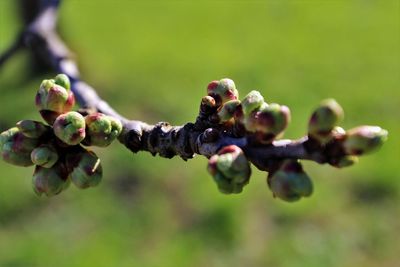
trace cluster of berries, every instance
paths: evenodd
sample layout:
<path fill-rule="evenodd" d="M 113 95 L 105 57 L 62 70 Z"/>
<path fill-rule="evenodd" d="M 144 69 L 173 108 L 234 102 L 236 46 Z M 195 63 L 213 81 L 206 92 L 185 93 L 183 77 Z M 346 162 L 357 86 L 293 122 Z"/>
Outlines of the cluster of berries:
<path fill-rule="evenodd" d="M 234 135 L 245 136 L 251 145 L 269 145 L 276 139 L 281 137 L 290 121 L 290 111 L 288 107 L 273 103 L 267 104 L 261 94 L 257 91 L 252 91 L 240 102 L 238 91 L 233 81 L 229 79 L 223 79 L 219 81 L 212 81 L 207 88 L 208 95 L 202 98 L 202 107 L 207 106 L 212 112 L 211 116 L 219 125 L 223 131 L 228 132 L 235 128 Z M 357 162 L 359 156 L 377 150 L 387 139 L 387 131 L 377 126 L 361 126 L 346 131 L 337 125 L 343 117 L 343 110 L 335 100 L 328 99 L 321 102 L 312 114 L 308 124 L 308 141 L 306 147 L 310 153 L 316 152 L 324 154 L 329 164 L 336 167 L 344 167 L 349 166 Z M 230 194 L 242 192 L 244 186 L 248 184 L 251 173 L 250 163 L 240 147 L 233 145 L 225 146 L 209 159 L 208 170 L 222 193 Z M 304 171 L 300 162 L 295 159 L 283 159 L 274 161 L 268 175 L 267 182 L 274 196 L 286 201 L 296 201 L 303 197 L 309 197 L 313 191 L 313 186 L 310 178 Z"/>
<path fill-rule="evenodd" d="M 33 177 L 33 189 L 39 195 L 54 196 L 67 188 L 71 181 L 79 188 L 86 188 L 96 186 L 102 179 L 102 169 L 100 160 L 95 153 L 82 146 L 95 146 L 104 147 L 109 145 L 118 137 L 122 130 L 122 125 L 120 121 L 112 117 L 99 113 L 90 114 L 85 116 L 72 110 L 76 99 L 70 89 L 70 81 L 66 75 L 60 74 L 53 79 L 43 81 L 36 95 L 35 102 L 40 114 L 47 124 L 38 121 L 28 120 L 22 120 L 14 127 L 5 131 L 0 134 L 0 152 L 4 161 L 19 166 L 27 166 L 36 165 Z"/>

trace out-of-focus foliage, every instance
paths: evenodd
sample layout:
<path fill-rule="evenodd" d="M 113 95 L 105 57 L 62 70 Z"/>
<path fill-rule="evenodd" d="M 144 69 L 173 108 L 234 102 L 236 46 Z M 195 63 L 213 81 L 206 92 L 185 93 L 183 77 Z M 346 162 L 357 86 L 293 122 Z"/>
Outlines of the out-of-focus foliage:
<path fill-rule="evenodd" d="M 377 1 L 195 1 L 64 1 L 61 11 L 60 26 L 63 36 L 77 54 L 85 80 L 96 87 L 101 95 L 126 116 L 153 122 L 165 120 L 178 124 L 193 120 L 209 81 L 226 77 L 234 79 L 241 92 L 258 89 L 268 101 L 288 105 L 292 112 L 292 122 L 285 135 L 296 139 L 306 133 L 309 114 L 322 98 L 334 97 L 346 109 L 345 128 L 363 124 L 380 125 L 391 133 L 388 141 L 378 153 L 362 158 L 358 165 L 341 170 L 306 162 L 305 168 L 314 179 L 315 195 L 292 205 L 271 197 L 265 181 L 265 174 L 255 170 L 249 184 L 241 195 L 227 196 L 219 193 L 205 168 L 207 160 L 201 157 L 188 161 L 154 158 L 146 153 L 132 154 L 117 143 L 95 152 L 102 158 L 104 171 L 102 184 L 84 192 L 74 188 L 55 198 L 37 198 L 31 191 L 32 168 L 18 168 L 0 161 L 0 265 L 5 267 L 26 266 L 97 266 L 163 266 L 305 266 L 309 267 L 352 266 L 394 266 L 398 265 L 399 237 L 400 143 L 399 139 L 400 73 L 400 2 L 395 0 Z M 34 74 L 28 53 L 22 51 L 0 70 L 0 129 L 5 130 L 22 118 L 39 120 L 33 99 L 40 81 L 54 73 Z M 0 0 L 0 51 L 4 50 L 13 40 L 21 26 L 12 0 Z"/>

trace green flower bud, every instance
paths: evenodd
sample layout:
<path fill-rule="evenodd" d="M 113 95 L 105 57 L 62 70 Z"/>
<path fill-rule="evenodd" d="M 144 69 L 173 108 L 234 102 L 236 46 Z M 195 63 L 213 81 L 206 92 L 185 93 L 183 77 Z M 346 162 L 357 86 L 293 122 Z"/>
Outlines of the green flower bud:
<path fill-rule="evenodd" d="M 279 169 L 270 175 L 268 180 L 270 189 L 276 197 L 289 202 L 297 201 L 302 197 L 307 197 L 311 195 L 313 190 L 312 182 L 308 175 L 304 172 L 302 166 L 298 161 L 294 160 L 285 160 L 282 164 Z"/>
<path fill-rule="evenodd" d="M 73 93 L 62 86 L 56 84 L 54 80 L 44 80 L 41 85 L 36 95 L 35 102 L 38 109 L 44 120 L 51 125 L 58 116 L 71 110 L 75 102 L 75 99 Z M 60 82 L 60 79 L 57 80 Z"/>
<path fill-rule="evenodd" d="M 338 168 L 342 168 L 346 167 L 351 166 L 359 161 L 357 156 L 346 155 L 336 160 L 334 160 L 329 164 L 331 165 Z"/>
<path fill-rule="evenodd" d="M 38 138 L 40 137 L 49 130 L 51 128 L 47 126 L 41 122 L 37 121 L 29 120 L 22 120 L 16 123 L 16 125 L 20 132 L 23 134 L 27 137 L 34 138 Z"/>
<path fill-rule="evenodd" d="M 243 112 L 247 115 L 254 111 L 259 109 L 264 103 L 264 99 L 260 92 L 254 90 L 245 96 L 245 97 L 242 102 Z"/>
<path fill-rule="evenodd" d="M 1 133 L 0 136 L 0 150 L 3 160 L 11 164 L 19 166 L 29 166 L 33 165 L 30 156 L 32 150 L 36 147 L 38 143 L 37 139 L 30 138 L 26 136 L 16 127 L 15 127 Z"/>
<path fill-rule="evenodd" d="M 324 139 L 324 136 L 327 136 L 332 130 L 344 117 L 344 113 L 342 107 L 333 99 L 326 99 L 321 102 L 319 106 L 313 113 L 309 121 L 308 128 L 309 135 L 317 139 Z"/>
<path fill-rule="evenodd" d="M 221 122 L 225 122 L 228 121 L 233 118 L 235 113 L 237 109 L 240 105 L 240 101 L 238 100 L 232 100 L 223 104 L 218 113 L 218 116 Z"/>
<path fill-rule="evenodd" d="M 90 145 L 102 147 L 105 147 L 112 143 L 120 134 L 122 130 L 122 125 L 120 121 L 114 118 L 101 113 L 97 113 L 95 114 L 89 115 L 85 117 L 86 129 L 86 136 L 83 143 L 86 145 Z"/>
<path fill-rule="evenodd" d="M 82 189 L 95 186 L 99 184 L 102 178 L 102 167 L 99 158 L 93 152 L 82 149 L 80 152 L 72 154 L 67 155 L 66 160 L 68 169 L 70 170 L 70 174 L 71 180 L 77 187 Z"/>
<path fill-rule="evenodd" d="M 50 197 L 58 194 L 65 189 L 68 185 L 68 172 L 63 164 L 57 164 L 50 168 L 45 168 L 40 166 L 36 166 L 33 176 L 32 180 L 33 188 L 34 192 L 40 197 L 43 193 L 48 197 Z"/>
<path fill-rule="evenodd" d="M 251 132 L 255 132 L 259 138 L 260 142 L 265 143 L 269 143 L 272 139 L 277 137 L 281 135 L 286 128 L 290 121 L 291 117 L 289 108 L 278 104 L 273 103 L 269 105 L 262 105 L 262 109 L 258 111 L 254 111 L 244 118 L 244 125 L 247 131 Z"/>
<path fill-rule="evenodd" d="M 218 104 L 222 104 L 230 100 L 234 100 L 238 99 L 238 91 L 234 83 L 231 79 L 225 78 L 226 79 L 222 79 L 219 81 L 213 81 L 208 85 L 207 89 L 208 95 L 213 97 L 216 101 Z"/>
<path fill-rule="evenodd" d="M 55 84 L 56 84 L 61 86 L 68 90 L 70 90 L 71 84 L 70 86 L 70 81 L 67 75 L 63 74 L 59 74 L 54 78 Z"/>
<path fill-rule="evenodd" d="M 343 146 L 346 154 L 353 155 L 360 155 L 372 152 L 380 148 L 387 139 L 388 131 L 376 126 L 360 126 L 347 131 L 347 135 L 344 141 Z"/>
<path fill-rule="evenodd" d="M 80 143 L 85 137 L 85 119 L 80 113 L 72 111 L 58 116 L 54 123 L 53 128 L 55 134 L 60 140 L 69 145 L 76 145 Z"/>
<path fill-rule="evenodd" d="M 59 157 L 57 152 L 53 146 L 46 144 L 38 147 L 33 150 L 31 154 L 31 159 L 34 164 L 37 165 L 41 166 L 45 168 L 50 168 L 57 162 Z"/>
<path fill-rule="evenodd" d="M 250 164 L 244 154 L 242 150 L 238 147 L 234 145 L 230 145 L 223 148 L 219 151 L 217 155 L 214 155 L 209 159 L 208 168 L 209 173 L 212 175 L 214 180 L 217 184 L 219 191 L 226 194 L 234 193 L 238 193 L 242 192 L 244 186 L 248 183 L 251 173 Z"/>

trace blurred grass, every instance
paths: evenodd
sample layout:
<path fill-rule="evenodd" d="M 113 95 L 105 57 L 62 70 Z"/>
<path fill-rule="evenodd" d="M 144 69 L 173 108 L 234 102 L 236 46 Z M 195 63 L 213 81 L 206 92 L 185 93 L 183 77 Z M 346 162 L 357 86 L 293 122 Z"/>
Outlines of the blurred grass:
<path fill-rule="evenodd" d="M 179 159 L 170 160 L 153 157 L 145 153 L 133 155 L 118 144 L 97 151 L 104 164 L 104 180 L 98 188 L 82 191 L 73 188 L 52 199 L 39 199 L 32 193 L 30 178 L 32 169 L 17 168 L 0 161 L 0 266 L 8 267 L 25 266 L 174 266 L 316 266 L 395 266 L 400 264 L 398 257 L 400 232 L 399 177 L 400 142 L 398 137 L 400 108 L 400 1 L 288 1 L 97 1 L 69 0 L 64 3 L 60 11 L 60 25 L 63 37 L 77 54 L 84 79 L 98 89 L 99 94 L 126 116 L 151 122 L 165 120 L 178 125 L 193 120 L 206 85 L 211 80 L 226 77 L 234 79 L 242 95 L 253 89 L 259 89 L 269 102 L 287 104 L 292 109 L 293 119 L 286 136 L 294 139 L 304 134 L 306 122 L 311 110 L 322 98 L 334 97 L 343 105 L 347 116 L 343 126 L 347 128 L 360 124 L 380 125 L 390 131 L 389 141 L 378 153 L 362 158 L 359 164 L 349 169 L 339 170 L 310 163 L 304 165 L 314 179 L 315 193 L 312 198 L 293 204 L 288 204 L 272 198 L 265 185 L 265 174 L 255 170 L 251 182 L 240 196 L 220 195 L 205 169 L 206 159 L 199 157 L 186 163 Z M 0 128 L 6 129 L 22 118 L 40 119 L 33 105 L 33 97 L 40 80 L 54 73 L 32 78 L 28 53 L 21 52 L 0 70 Z M 20 27 L 14 0 L 0 0 L 0 52 L 12 42 Z"/>

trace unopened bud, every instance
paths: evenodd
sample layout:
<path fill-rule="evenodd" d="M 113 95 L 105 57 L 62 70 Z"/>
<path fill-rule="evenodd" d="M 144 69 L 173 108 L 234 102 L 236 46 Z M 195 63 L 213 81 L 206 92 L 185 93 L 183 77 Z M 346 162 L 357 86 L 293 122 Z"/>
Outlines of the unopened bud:
<path fill-rule="evenodd" d="M 238 99 L 238 91 L 232 79 L 225 78 L 218 81 L 213 81 L 208 85 L 207 89 L 208 95 L 213 97 L 219 105 L 224 103 L 230 100 L 234 100 Z"/>
<path fill-rule="evenodd" d="M 338 159 L 336 159 L 331 162 L 329 162 L 329 164 L 335 167 L 340 168 L 348 167 L 353 165 L 358 162 L 358 158 L 359 157 L 350 155 L 346 155 Z"/>
<path fill-rule="evenodd" d="M 308 127 L 308 131 L 310 135 L 316 138 L 321 137 L 328 135 L 331 130 L 343 119 L 344 113 L 342 107 L 333 99 L 326 99 L 321 102 L 319 106 L 313 113 L 309 121 Z"/>
<path fill-rule="evenodd" d="M 40 166 L 36 166 L 33 176 L 32 181 L 33 189 L 35 193 L 40 197 L 43 193 L 48 197 L 50 197 L 58 194 L 66 188 L 68 183 L 68 174 L 67 170 L 63 164 L 57 164 L 50 168 L 45 168 Z"/>
<path fill-rule="evenodd" d="M 269 178 L 269 186 L 274 195 L 275 196 L 283 200 L 290 202 L 296 201 L 303 197 L 307 197 L 312 194 L 313 188 L 311 180 L 307 174 L 304 171 L 301 165 L 298 161 L 294 160 L 285 160 L 277 171 L 274 172 Z"/>
<path fill-rule="evenodd" d="M 105 147 L 112 143 L 120 134 L 122 130 L 122 125 L 120 121 L 110 116 L 100 113 L 94 113 L 96 114 L 89 115 L 85 117 L 86 129 L 86 136 L 84 140 L 84 145 L 90 145 L 102 147 Z"/>
<path fill-rule="evenodd" d="M 238 147 L 234 145 L 230 145 L 223 148 L 217 153 L 219 154 L 214 155 L 209 159 L 208 168 L 209 173 L 213 176 L 214 180 L 217 184 L 219 190 L 223 193 L 229 194 L 232 193 L 238 193 L 242 192 L 244 186 L 248 183 L 251 173 L 250 165 L 242 150 Z"/>
<path fill-rule="evenodd" d="M 38 140 L 36 139 L 30 138 L 24 135 L 17 127 L 14 127 L 5 131 L 0 134 L 0 150 L 3 160 L 11 164 L 19 166 L 29 166 L 33 165 L 30 155 L 32 151 L 38 144 Z"/>
<path fill-rule="evenodd" d="M 224 122 L 228 121 L 233 118 L 234 115 L 237 109 L 240 105 L 240 101 L 238 100 L 230 100 L 222 105 L 222 106 L 218 113 L 218 116 L 221 122 Z"/>
<path fill-rule="evenodd" d="M 60 140 L 69 145 L 76 145 L 80 143 L 85 137 L 85 119 L 80 113 L 72 111 L 58 116 L 54 123 L 53 128 L 55 134 Z"/>
<path fill-rule="evenodd" d="M 41 166 L 45 168 L 51 168 L 58 160 L 58 154 L 54 147 L 50 145 L 46 144 L 44 144 L 34 149 L 31 154 L 31 159 L 34 164 L 37 165 Z"/>
<path fill-rule="evenodd" d="M 70 170 L 70 174 L 71 180 L 75 186 L 82 189 L 95 186 L 99 184 L 102 178 L 102 167 L 99 159 L 94 152 L 83 150 L 79 152 L 72 154 L 67 155 L 66 160 L 68 169 Z"/>
<path fill-rule="evenodd" d="M 264 103 L 264 99 L 260 92 L 254 90 L 245 96 L 245 97 L 242 102 L 243 111 L 245 115 L 247 115 L 254 111 L 260 109 L 263 103 Z"/>
<path fill-rule="evenodd" d="M 263 107 L 263 109 L 259 111 L 255 111 L 251 112 L 248 116 L 245 116 L 244 123 L 246 130 L 250 132 L 257 132 L 260 134 L 274 138 L 278 136 L 283 133 L 289 123 L 291 118 L 290 111 L 288 107 L 273 103 L 269 105 Z"/>
<path fill-rule="evenodd" d="M 70 90 L 71 87 L 70 82 L 70 81 L 67 75 L 63 74 L 58 74 L 54 79 L 56 84 L 61 86 L 68 90 Z"/>
<path fill-rule="evenodd" d="M 346 154 L 353 155 L 360 155 L 372 152 L 380 148 L 387 139 L 388 132 L 385 130 L 377 126 L 361 126 L 354 128 L 347 131 L 347 135 L 343 145 Z"/>
<path fill-rule="evenodd" d="M 20 132 L 26 136 L 32 138 L 38 138 L 40 137 L 50 129 L 50 127 L 42 123 L 42 122 L 30 120 L 22 120 L 16 123 L 16 125 Z"/>
<path fill-rule="evenodd" d="M 75 102 L 75 99 L 73 93 L 62 86 L 58 85 L 54 80 L 44 80 L 41 85 L 36 95 L 35 102 L 38 109 L 44 120 L 51 125 L 54 121 L 60 114 L 65 113 L 71 110 Z"/>

